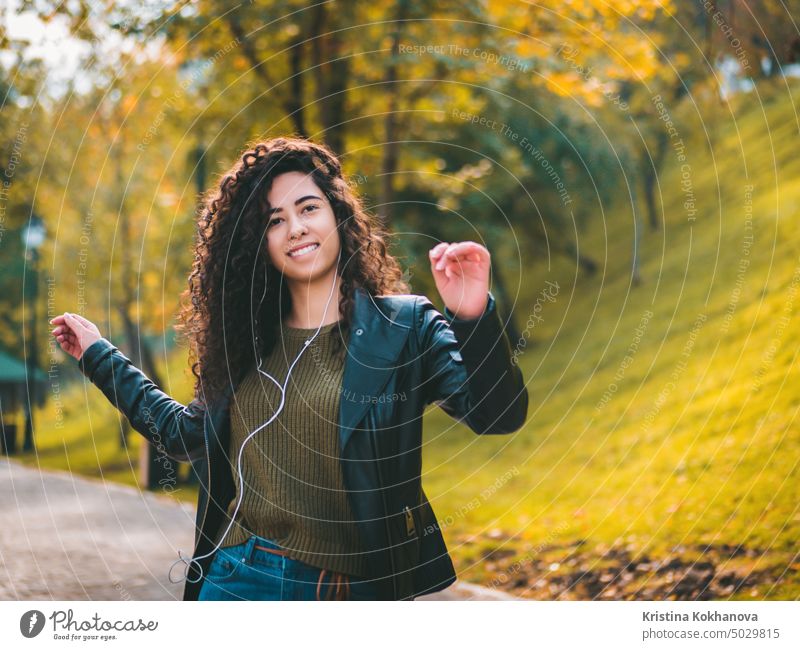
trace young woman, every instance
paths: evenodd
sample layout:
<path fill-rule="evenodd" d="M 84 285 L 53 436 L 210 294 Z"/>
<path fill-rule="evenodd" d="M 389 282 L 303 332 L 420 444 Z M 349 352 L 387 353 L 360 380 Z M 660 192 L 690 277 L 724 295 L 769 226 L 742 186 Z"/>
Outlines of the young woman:
<path fill-rule="evenodd" d="M 196 381 L 194 399 L 186 407 L 165 395 L 86 319 L 68 312 L 52 320 L 54 337 L 86 375 L 152 444 L 175 460 L 193 462 L 201 480 L 193 556 L 185 558 L 185 600 L 410 599 L 448 587 L 456 576 L 435 516 L 421 485 L 422 415 L 427 404 L 434 403 L 479 434 L 512 433 L 527 419 L 528 394 L 519 368 L 511 362 L 510 347 L 489 288 L 490 254 L 478 242 L 440 243 L 430 250 L 431 271 L 447 318 L 426 297 L 408 294 L 398 263 L 387 251 L 385 234 L 363 208 L 342 172 L 340 162 L 328 148 L 304 139 L 278 138 L 256 144 L 225 174 L 199 220 L 194 262 L 181 315 L 181 329 L 189 338 Z"/>

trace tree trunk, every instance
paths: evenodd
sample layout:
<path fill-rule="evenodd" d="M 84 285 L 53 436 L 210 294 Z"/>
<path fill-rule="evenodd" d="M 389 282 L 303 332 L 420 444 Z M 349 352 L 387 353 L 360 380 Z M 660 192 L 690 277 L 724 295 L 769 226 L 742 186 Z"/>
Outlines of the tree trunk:
<path fill-rule="evenodd" d="M 387 95 L 387 105 L 384 120 L 384 141 L 382 167 L 381 196 L 380 201 L 382 205 L 381 212 L 385 223 L 390 223 L 392 216 L 392 206 L 394 199 L 394 177 L 397 170 L 399 150 L 397 122 L 399 87 L 397 82 L 398 74 L 396 60 L 401 42 L 404 20 L 408 14 L 409 8 L 407 0 L 401 0 L 397 5 L 395 20 L 392 28 L 391 59 L 386 69 L 385 80 L 385 91 Z"/>
<path fill-rule="evenodd" d="M 196 190 L 196 211 L 200 210 L 202 206 L 202 199 L 203 195 L 206 190 L 207 176 L 207 168 L 206 149 L 202 142 L 198 142 L 196 146 L 192 151 L 190 159 L 190 164 L 192 164 Z"/>
<path fill-rule="evenodd" d="M 631 281 L 633 286 L 639 286 L 641 283 L 640 266 L 640 246 L 642 225 L 639 218 L 637 195 L 635 183 L 631 183 L 631 201 L 634 231 L 632 239 Z M 631 175 L 626 173 L 627 178 L 633 178 Z"/>
<path fill-rule="evenodd" d="M 656 203 L 656 187 L 658 175 L 661 171 L 667 150 L 668 138 L 666 131 L 660 130 L 658 134 L 652 156 L 650 151 L 645 144 L 642 149 L 640 169 L 648 219 L 651 230 L 656 231 L 660 229 L 661 220 Z"/>
<path fill-rule="evenodd" d="M 291 90 L 289 97 L 278 100 L 292 123 L 297 136 L 304 138 L 308 137 L 305 124 L 303 105 L 300 101 L 303 95 L 302 80 L 302 75 L 296 73 L 303 69 L 302 62 L 302 49 L 293 46 L 290 51 L 290 65 L 294 75 L 290 88 Z M 232 34 L 237 39 L 241 54 L 246 58 L 252 69 L 265 83 L 268 90 L 274 89 L 276 85 L 260 54 L 249 39 L 247 32 L 240 20 L 240 11 L 233 10 L 226 13 L 225 18 Z"/>
<path fill-rule="evenodd" d="M 307 130 L 305 122 L 304 104 L 303 79 L 302 75 L 304 67 L 304 42 L 308 36 L 301 31 L 293 41 L 289 50 L 291 76 L 290 81 L 291 92 L 286 102 L 286 109 L 295 125 L 298 134 L 306 134 Z"/>
<path fill-rule="evenodd" d="M 574 243 L 570 242 L 566 242 L 563 246 L 555 248 L 555 250 L 565 255 L 570 259 L 577 262 L 580 269 L 590 275 L 594 275 L 597 270 L 597 263 L 591 258 L 580 253 Z"/>
<path fill-rule="evenodd" d="M 133 306 L 138 303 L 135 291 L 130 218 L 125 201 L 125 195 L 120 194 L 118 213 L 120 233 L 121 265 L 121 285 L 120 298 L 115 301 L 117 309 L 122 321 L 128 346 L 128 352 L 133 364 L 138 367 L 142 367 L 146 375 L 158 386 L 162 386 L 148 343 L 142 339 L 138 325 L 131 316 Z M 141 462 L 144 472 L 143 481 L 149 489 L 163 485 L 162 481 L 174 467 L 172 462 L 162 450 L 158 450 L 150 443 L 144 443 L 141 453 Z M 125 187 L 122 160 L 122 139 L 114 148 L 115 173 L 118 187 L 122 193 Z M 120 443 L 123 449 L 127 448 L 127 438 L 130 428 L 129 422 L 123 417 Z"/>
<path fill-rule="evenodd" d="M 147 489 L 161 488 L 166 490 L 168 484 L 173 490 L 178 481 L 178 468 L 176 463 L 167 457 L 165 450 L 147 441 L 142 447 L 140 455 L 140 463 L 141 479 Z M 139 326 L 122 304 L 118 304 L 118 312 L 122 320 L 128 344 L 129 357 L 134 365 L 141 368 L 156 386 L 161 387 L 162 383 L 154 361 L 152 351 L 148 343 L 142 336 Z"/>
<path fill-rule="evenodd" d="M 314 12 L 311 25 L 311 39 L 312 61 L 316 85 L 316 100 L 323 129 L 325 143 L 339 156 L 345 151 L 345 140 L 347 119 L 346 110 L 347 91 L 350 77 L 350 60 L 346 52 L 346 35 L 339 33 L 335 27 L 334 22 L 341 27 L 353 24 L 353 6 L 349 3 L 336 5 L 337 21 L 332 21 L 326 3 L 319 3 L 312 8 Z"/>
<path fill-rule="evenodd" d="M 121 280 L 122 285 L 121 300 L 118 304 L 118 311 L 127 312 L 131 300 L 130 289 L 131 246 L 130 225 L 126 207 L 124 194 L 126 186 L 122 164 L 122 141 L 118 130 L 118 139 L 113 149 L 113 158 L 115 167 L 116 187 L 120 193 L 118 205 L 118 220 L 120 232 L 121 268 L 122 275 Z M 121 449 L 127 449 L 127 442 L 130 426 L 127 418 L 122 418 L 121 422 L 119 443 Z M 131 343 L 130 337 L 126 330 L 126 337 L 131 353 L 135 348 Z M 138 366 L 138 359 L 132 357 L 132 362 Z"/>

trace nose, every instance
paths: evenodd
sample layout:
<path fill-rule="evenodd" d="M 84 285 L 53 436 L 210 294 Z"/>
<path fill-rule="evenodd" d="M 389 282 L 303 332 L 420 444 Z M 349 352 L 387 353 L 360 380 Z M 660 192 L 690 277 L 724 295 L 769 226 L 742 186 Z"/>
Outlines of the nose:
<path fill-rule="evenodd" d="M 296 239 L 300 237 L 304 234 L 308 232 L 307 226 L 304 222 L 300 217 L 294 217 L 291 223 L 292 223 L 290 231 L 290 239 Z"/>

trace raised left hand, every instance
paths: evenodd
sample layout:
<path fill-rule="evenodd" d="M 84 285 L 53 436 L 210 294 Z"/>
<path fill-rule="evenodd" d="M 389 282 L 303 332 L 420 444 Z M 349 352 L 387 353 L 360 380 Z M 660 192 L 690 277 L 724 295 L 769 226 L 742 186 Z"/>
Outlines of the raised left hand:
<path fill-rule="evenodd" d="M 442 242 L 429 251 L 431 270 L 437 289 L 446 307 L 459 319 L 475 319 L 482 315 L 488 303 L 490 260 L 490 253 L 484 246 L 472 241 L 454 243 Z"/>

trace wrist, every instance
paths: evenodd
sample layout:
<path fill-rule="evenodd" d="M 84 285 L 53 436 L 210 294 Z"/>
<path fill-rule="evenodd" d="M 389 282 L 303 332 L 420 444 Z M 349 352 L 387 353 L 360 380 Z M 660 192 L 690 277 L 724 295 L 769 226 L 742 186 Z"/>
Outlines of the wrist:
<path fill-rule="evenodd" d="M 490 303 L 490 294 L 487 292 L 486 300 L 482 308 L 479 312 L 463 310 L 455 311 L 451 309 L 445 304 L 445 315 L 452 320 L 467 321 L 475 321 L 480 319 L 485 314 Z"/>

